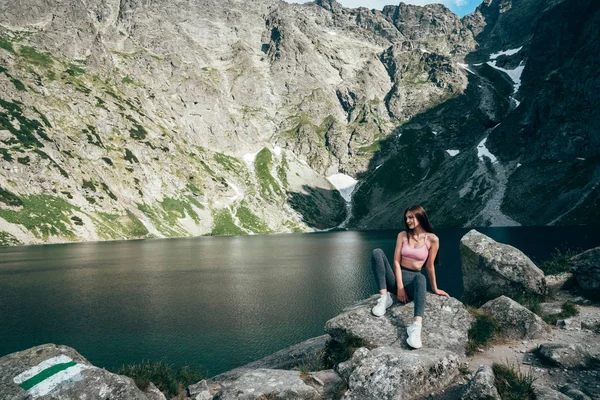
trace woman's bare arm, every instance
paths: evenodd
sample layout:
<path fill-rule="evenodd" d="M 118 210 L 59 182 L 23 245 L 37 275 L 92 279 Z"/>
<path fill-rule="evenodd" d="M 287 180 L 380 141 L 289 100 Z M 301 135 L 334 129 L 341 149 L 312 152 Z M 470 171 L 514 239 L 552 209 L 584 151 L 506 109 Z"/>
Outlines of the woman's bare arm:
<path fill-rule="evenodd" d="M 444 290 L 438 289 L 436 279 L 434 262 L 438 252 L 439 248 L 439 239 L 436 235 L 431 235 L 430 238 L 431 245 L 429 251 L 429 255 L 427 259 L 425 267 L 428 275 L 430 283 L 433 293 L 444 296 L 449 296 Z"/>

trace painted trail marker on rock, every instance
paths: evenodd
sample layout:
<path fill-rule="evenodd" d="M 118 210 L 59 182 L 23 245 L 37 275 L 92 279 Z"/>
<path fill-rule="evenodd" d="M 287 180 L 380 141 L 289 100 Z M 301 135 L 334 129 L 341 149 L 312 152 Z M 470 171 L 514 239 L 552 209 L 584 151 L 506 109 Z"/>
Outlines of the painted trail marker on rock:
<path fill-rule="evenodd" d="M 35 366 L 14 377 L 13 381 L 35 398 L 48 394 L 58 386 L 64 382 L 79 378 L 82 371 L 92 367 L 82 364 L 78 364 L 69 357 L 62 355 L 44 360 Z"/>

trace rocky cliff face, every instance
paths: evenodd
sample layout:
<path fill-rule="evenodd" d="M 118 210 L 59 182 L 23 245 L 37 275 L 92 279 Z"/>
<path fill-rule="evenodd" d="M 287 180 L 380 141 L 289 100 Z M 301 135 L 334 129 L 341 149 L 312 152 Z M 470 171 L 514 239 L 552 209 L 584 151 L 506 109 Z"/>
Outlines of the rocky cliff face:
<path fill-rule="evenodd" d="M 594 69 L 598 14 L 589 0 L 587 13 L 571 13 L 580 29 L 567 22 L 556 32 L 554 18 L 569 1 L 548 3 L 535 0 L 484 2 L 475 13 L 461 20 L 442 6 L 388 6 L 382 11 L 344 8 L 332 0 L 300 5 L 274 1 L 129 1 L 107 0 L 50 2 L 31 0 L 0 4 L 0 242 L 8 244 L 166 236 L 283 232 L 333 228 L 352 216 L 346 226 L 361 228 L 396 227 L 401 221 L 400 208 L 417 201 L 428 207 L 438 225 L 573 223 L 587 221 L 597 199 L 597 113 L 576 113 L 577 104 L 564 97 L 551 122 L 539 112 L 558 94 L 552 80 L 580 82 L 564 96 L 577 96 L 582 105 L 596 100 Z M 528 196 L 523 193 L 535 173 L 543 167 L 548 142 L 557 149 L 570 146 L 568 163 L 556 166 L 558 173 L 542 181 L 545 187 L 559 186 L 571 170 L 562 166 L 581 162 L 576 181 L 569 178 L 568 194 L 546 207 L 539 202 L 547 192 L 531 199 L 548 212 L 526 213 L 516 205 Z M 341 172 L 360 180 L 350 208 L 326 177 Z M 578 132 L 566 126 L 560 139 L 550 134 L 558 122 L 568 117 L 577 122 Z M 520 90 L 500 68 L 513 70 L 525 65 Z M 527 36 L 505 27 L 515 21 L 530 21 Z M 498 56 L 492 65 L 484 63 L 492 53 L 524 46 L 517 53 Z M 555 32 L 551 51 L 540 46 Z M 547 61 L 555 51 L 562 55 L 555 66 Z M 522 152 L 524 142 L 538 148 L 535 152 Z M 572 205 L 574 196 L 587 199 Z M 495 155 L 488 156 L 486 142 Z"/>

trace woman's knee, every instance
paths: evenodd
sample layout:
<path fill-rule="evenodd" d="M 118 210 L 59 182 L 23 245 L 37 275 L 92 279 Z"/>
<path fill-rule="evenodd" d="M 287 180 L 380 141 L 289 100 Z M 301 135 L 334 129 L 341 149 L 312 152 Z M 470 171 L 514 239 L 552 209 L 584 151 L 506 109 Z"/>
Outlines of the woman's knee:
<path fill-rule="evenodd" d="M 372 251 L 372 257 L 376 259 L 384 258 L 382 257 L 385 255 L 382 249 L 378 248 L 377 248 Z"/>

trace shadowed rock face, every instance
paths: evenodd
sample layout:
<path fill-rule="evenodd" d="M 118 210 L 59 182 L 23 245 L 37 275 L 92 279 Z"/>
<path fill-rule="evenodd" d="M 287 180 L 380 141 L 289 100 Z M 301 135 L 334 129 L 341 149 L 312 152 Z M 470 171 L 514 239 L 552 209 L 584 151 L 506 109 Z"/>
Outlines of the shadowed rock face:
<path fill-rule="evenodd" d="M 600 297 L 600 248 L 594 248 L 588 250 L 573 257 L 568 263 L 573 267 L 573 275 L 581 289 L 588 295 L 591 297 Z"/>
<path fill-rule="evenodd" d="M 142 400 L 147 400 L 146 395 L 137 388 L 132 379 L 124 376 L 113 374 L 104 369 L 95 367 L 74 350 L 68 347 L 49 344 L 39 346 L 20 352 L 10 354 L 0 358 L 0 396 L 4 399 L 26 399 L 34 397 L 44 396 L 44 398 L 72 400 L 86 398 L 98 398 L 99 394 L 103 398 Z"/>

